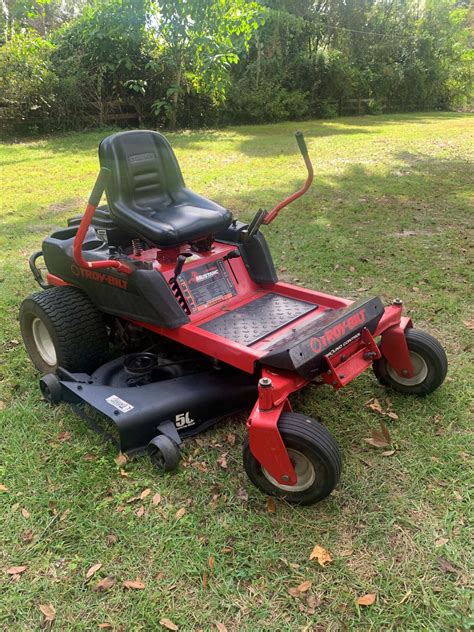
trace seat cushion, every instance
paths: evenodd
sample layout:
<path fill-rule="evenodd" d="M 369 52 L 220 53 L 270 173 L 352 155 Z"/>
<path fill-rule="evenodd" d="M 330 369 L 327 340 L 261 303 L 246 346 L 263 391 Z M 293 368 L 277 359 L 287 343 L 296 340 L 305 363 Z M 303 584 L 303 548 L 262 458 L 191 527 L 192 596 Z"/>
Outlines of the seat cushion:
<path fill-rule="evenodd" d="M 186 188 L 177 160 L 167 140 L 157 132 L 139 130 L 115 134 L 103 140 L 99 148 L 100 165 L 109 168 L 112 173 L 106 192 L 111 215 L 118 226 L 150 241 L 160 248 L 169 248 L 214 235 L 225 230 L 233 219 L 230 211 Z"/>

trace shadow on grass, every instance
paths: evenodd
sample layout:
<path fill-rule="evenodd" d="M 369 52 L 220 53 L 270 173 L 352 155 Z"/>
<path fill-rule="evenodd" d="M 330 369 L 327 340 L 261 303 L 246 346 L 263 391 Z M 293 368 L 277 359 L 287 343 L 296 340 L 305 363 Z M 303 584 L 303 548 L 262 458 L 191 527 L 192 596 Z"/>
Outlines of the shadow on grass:
<path fill-rule="evenodd" d="M 222 144 L 231 141 L 239 140 L 238 150 L 249 156 L 288 155 L 297 151 L 293 134 L 300 129 L 308 140 L 334 136 L 380 134 L 379 127 L 386 124 L 397 125 L 436 123 L 444 119 L 466 119 L 466 114 L 451 112 L 442 113 L 416 113 L 392 115 L 369 115 L 357 117 L 343 117 L 323 120 L 293 121 L 271 124 L 234 126 L 208 130 L 186 130 L 175 132 L 164 130 L 157 130 L 167 137 L 175 149 L 190 149 L 212 153 L 212 147 L 207 147 L 208 143 Z M 28 151 L 36 152 L 71 153 L 81 156 L 89 154 L 96 154 L 100 141 L 107 136 L 125 130 L 118 128 L 101 128 L 79 133 L 75 132 L 55 134 L 42 138 L 18 139 L 18 143 L 28 143 Z M 24 145 L 16 145 L 15 141 L 5 142 L 11 152 L 25 151 Z M 6 159 L 0 165 L 16 164 L 14 160 Z M 29 162 L 28 157 L 17 162 Z"/>
<path fill-rule="evenodd" d="M 318 213 L 322 218 L 329 214 L 332 220 L 348 215 L 355 222 L 380 222 L 385 225 L 398 226 L 406 219 L 412 221 L 414 213 L 428 214 L 431 208 L 453 208 L 455 194 L 456 204 L 467 220 L 470 212 L 468 198 L 459 198 L 460 194 L 469 192 L 472 184 L 472 173 L 466 167 L 468 161 L 457 159 L 436 159 L 429 155 L 402 152 L 395 154 L 396 164 L 391 163 L 391 171 L 385 175 L 372 173 L 363 165 L 350 165 L 341 173 L 317 176 L 309 192 L 293 206 L 282 211 L 279 219 L 284 217 L 288 221 L 291 216 L 298 222 L 303 222 L 306 212 L 313 222 Z M 248 220 L 259 207 L 269 209 L 301 186 L 305 175 L 290 178 L 280 177 L 275 173 L 274 183 L 265 188 L 255 184 L 237 192 L 233 187 L 222 188 L 226 192 L 214 200 L 232 209 L 235 216 Z M 4 214 L 2 220 L 4 237 L 41 231 L 41 226 L 62 226 L 66 218 L 83 210 L 79 199 L 74 198 L 72 206 L 70 196 L 41 210 L 36 219 L 25 215 L 32 210 L 31 204 Z M 424 196 L 433 198 L 432 204 L 424 202 Z M 199 194 L 208 195 L 204 189 Z M 446 222 L 454 219 L 446 217 Z"/>

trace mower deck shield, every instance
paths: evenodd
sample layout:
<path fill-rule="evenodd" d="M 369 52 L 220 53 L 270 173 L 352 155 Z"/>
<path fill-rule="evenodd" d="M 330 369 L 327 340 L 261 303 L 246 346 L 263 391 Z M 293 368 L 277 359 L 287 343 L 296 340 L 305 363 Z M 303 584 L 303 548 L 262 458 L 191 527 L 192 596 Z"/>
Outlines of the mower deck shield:
<path fill-rule="evenodd" d="M 60 381 L 64 400 L 77 404 L 87 404 L 102 416 L 98 424 L 93 420 L 88 419 L 93 427 L 106 428 L 108 435 L 116 438 L 116 442 L 122 452 L 133 453 L 143 451 L 151 440 L 160 432 L 159 426 L 169 422 L 181 438 L 199 433 L 224 417 L 251 406 L 257 395 L 255 380 L 249 375 L 232 369 L 222 370 L 209 370 L 164 380 L 129 387 L 122 375 L 116 380 L 117 366 L 123 365 L 123 357 L 105 364 L 92 375 L 82 374 L 70 374 L 59 368 L 59 374 L 64 377 Z"/>

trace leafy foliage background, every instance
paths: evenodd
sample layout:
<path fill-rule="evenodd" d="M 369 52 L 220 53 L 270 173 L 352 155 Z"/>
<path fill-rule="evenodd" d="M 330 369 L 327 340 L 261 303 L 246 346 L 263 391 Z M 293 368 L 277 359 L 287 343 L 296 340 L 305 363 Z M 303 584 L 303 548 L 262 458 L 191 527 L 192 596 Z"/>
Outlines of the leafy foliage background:
<path fill-rule="evenodd" d="M 119 122 L 171 127 L 197 127 L 235 123 L 252 123 L 346 114 L 456 108 L 469 105 L 472 95 L 472 8 L 467 0 L 290 0 L 28 0 L 4 0 L 0 7 L 0 119 L 6 126 L 42 130 L 81 128 Z"/>

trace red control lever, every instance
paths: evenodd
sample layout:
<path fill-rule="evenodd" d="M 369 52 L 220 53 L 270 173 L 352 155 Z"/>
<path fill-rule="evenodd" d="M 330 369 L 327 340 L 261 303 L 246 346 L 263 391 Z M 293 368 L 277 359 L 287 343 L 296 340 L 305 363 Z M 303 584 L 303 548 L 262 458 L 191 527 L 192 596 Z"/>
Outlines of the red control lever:
<path fill-rule="evenodd" d="M 302 188 L 288 197 L 278 204 L 267 214 L 263 220 L 263 224 L 267 225 L 274 220 L 282 209 L 303 195 L 310 188 L 313 178 L 313 168 L 302 132 L 296 132 L 295 136 L 306 165 L 307 171 L 307 178 Z"/>
<path fill-rule="evenodd" d="M 74 260 L 80 267 L 89 269 L 114 268 L 119 272 L 131 274 L 133 270 L 126 265 L 117 260 L 87 261 L 84 259 L 82 251 L 84 239 L 86 235 L 94 214 L 104 191 L 111 173 L 109 169 L 102 167 L 99 172 L 96 182 L 89 198 L 85 213 L 80 224 L 74 240 L 73 249 Z"/>

